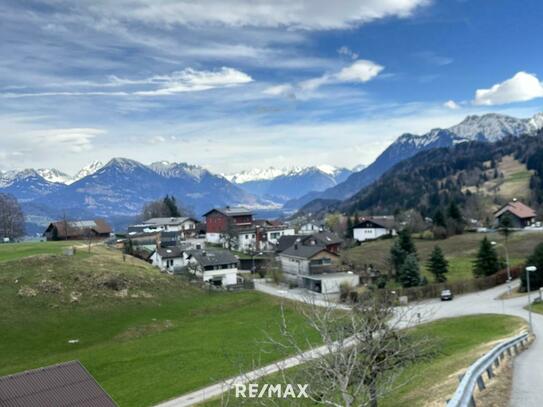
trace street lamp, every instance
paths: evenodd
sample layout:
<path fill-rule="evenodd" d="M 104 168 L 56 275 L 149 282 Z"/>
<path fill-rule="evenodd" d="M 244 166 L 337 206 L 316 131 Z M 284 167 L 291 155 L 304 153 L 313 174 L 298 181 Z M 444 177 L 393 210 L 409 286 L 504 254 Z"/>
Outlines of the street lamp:
<path fill-rule="evenodd" d="M 530 294 L 530 273 L 537 271 L 537 267 L 533 266 L 527 266 L 525 270 L 526 270 L 526 280 L 528 296 L 528 300 L 529 322 L 529 327 L 530 333 L 533 333 L 532 318 L 532 304 Z"/>
<path fill-rule="evenodd" d="M 508 252 L 507 247 L 506 245 L 500 244 L 492 240 L 491 245 L 494 246 L 500 246 L 504 248 L 506 259 L 507 280 L 508 288 L 508 293 L 510 296 L 512 291 L 511 284 L 511 279 L 512 281 L 510 270 L 509 256 Z"/>

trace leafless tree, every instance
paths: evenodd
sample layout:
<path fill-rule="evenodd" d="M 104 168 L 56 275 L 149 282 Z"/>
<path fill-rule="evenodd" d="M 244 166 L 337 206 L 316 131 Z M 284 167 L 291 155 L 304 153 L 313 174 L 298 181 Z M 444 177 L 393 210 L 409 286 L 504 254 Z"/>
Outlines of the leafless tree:
<path fill-rule="evenodd" d="M 22 210 L 16 198 L 10 195 L 0 193 L 0 238 L 16 239 L 24 235 L 24 218 Z"/>
<path fill-rule="evenodd" d="M 301 337 L 299 328 L 290 327 L 284 313 L 282 318 L 280 339 L 269 337 L 269 342 L 286 353 L 297 355 L 299 367 L 292 369 L 292 364 L 284 365 L 278 363 L 279 371 L 272 381 L 283 385 L 308 384 L 308 398 L 317 405 L 340 407 L 377 407 L 379 400 L 406 384 L 408 379 L 403 379 L 400 374 L 411 364 L 427 357 L 433 351 L 428 338 L 410 333 L 406 328 L 414 324 L 419 316 L 411 310 L 395 308 L 390 300 L 379 296 L 371 295 L 361 302 L 353 305 L 351 311 L 339 310 L 335 305 L 326 306 L 311 304 L 299 308 L 309 326 L 311 332 L 316 333 L 319 342 L 324 345 L 306 351 L 316 343 L 314 336 Z M 223 404 L 284 405 L 284 400 L 269 398 L 245 400 L 234 399 L 231 395 L 223 399 Z M 307 401 L 291 399 L 288 405 L 306 405 Z"/>
<path fill-rule="evenodd" d="M 230 249 L 234 249 L 238 248 L 239 244 L 239 230 L 236 226 L 233 220 L 229 217 L 228 217 L 225 230 L 223 234 L 224 243 L 226 248 Z"/>

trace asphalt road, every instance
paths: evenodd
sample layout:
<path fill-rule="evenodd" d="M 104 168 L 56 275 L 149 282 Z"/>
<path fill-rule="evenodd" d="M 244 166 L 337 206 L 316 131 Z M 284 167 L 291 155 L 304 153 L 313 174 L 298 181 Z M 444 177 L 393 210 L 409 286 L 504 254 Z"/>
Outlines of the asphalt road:
<path fill-rule="evenodd" d="M 527 305 L 527 297 L 519 297 L 507 300 L 497 300 L 498 295 L 506 291 L 506 286 L 499 286 L 492 289 L 455 297 L 454 301 L 442 302 L 437 299 L 424 301 L 408 307 L 398 309 L 399 324 L 412 325 L 413 322 L 422 323 L 444 318 L 486 313 L 505 314 L 517 316 L 528 319 L 528 312 L 522 308 Z M 537 337 L 543 338 L 543 315 L 533 314 L 533 329 L 537 338 L 528 349 L 515 358 L 514 364 L 513 387 L 511 402 L 511 407 L 538 407 L 543 406 L 543 392 L 540 388 L 543 384 L 543 341 Z M 282 361 L 224 381 L 190 393 L 158 405 L 157 407 L 188 407 L 215 398 L 234 387 L 235 383 L 246 383 L 276 372 L 283 368 L 295 366 L 308 357 L 317 357 L 325 351 L 322 347 L 305 353 L 303 358 L 296 356 Z M 307 302 L 308 297 L 297 291 L 279 289 L 267 286 L 255 287 L 271 295 L 283 297 L 288 299 Z M 318 300 L 319 304 L 326 305 L 322 300 Z M 315 297 L 309 301 L 316 302 Z"/>

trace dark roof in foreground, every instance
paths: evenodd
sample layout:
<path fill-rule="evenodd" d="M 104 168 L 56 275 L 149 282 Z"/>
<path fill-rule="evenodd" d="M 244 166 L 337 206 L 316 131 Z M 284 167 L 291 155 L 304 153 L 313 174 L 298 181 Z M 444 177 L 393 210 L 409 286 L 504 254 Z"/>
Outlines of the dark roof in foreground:
<path fill-rule="evenodd" d="M 23 372 L 8 376 L 0 377 L 0 407 L 7 407 L 116 407 L 115 403 L 94 379 L 78 360 Z"/>
<path fill-rule="evenodd" d="M 186 253 L 193 257 L 202 267 L 211 266 L 215 266 L 229 264 L 236 264 L 240 261 L 232 253 L 226 250 L 187 250 Z"/>
<path fill-rule="evenodd" d="M 282 255 L 307 259 L 311 258 L 320 252 L 325 251 L 331 255 L 337 257 L 336 255 L 328 251 L 325 246 L 321 245 L 311 245 L 295 244 L 280 253 Z"/>
<path fill-rule="evenodd" d="M 298 235 L 284 235 L 279 238 L 276 250 L 277 252 L 281 252 L 287 249 L 293 245 L 298 239 L 301 241 L 301 239 L 306 236 Z"/>

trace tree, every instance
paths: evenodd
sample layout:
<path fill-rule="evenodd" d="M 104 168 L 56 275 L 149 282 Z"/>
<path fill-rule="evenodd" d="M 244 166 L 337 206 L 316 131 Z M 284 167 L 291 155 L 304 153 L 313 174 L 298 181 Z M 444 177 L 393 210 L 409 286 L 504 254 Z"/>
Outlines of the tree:
<path fill-rule="evenodd" d="M 448 263 L 440 247 L 436 245 L 433 250 L 428 260 L 427 265 L 429 271 L 434 275 L 435 281 L 439 283 L 446 282 L 447 278 L 445 274 L 448 272 Z"/>
<path fill-rule="evenodd" d="M 496 252 L 494 248 L 491 243 L 485 235 L 483 240 L 481 241 L 478 253 L 473 265 L 473 274 L 477 277 L 489 276 L 495 274 L 499 269 L 499 260 Z"/>
<path fill-rule="evenodd" d="M 390 262 L 397 278 L 398 278 L 400 274 L 400 270 L 408 254 L 403 249 L 400 244 L 399 239 L 395 239 L 393 244 L 390 250 Z"/>
<path fill-rule="evenodd" d="M 459 234 L 463 233 L 464 227 L 464 220 L 462 214 L 455 201 L 453 199 L 450 203 L 447 209 L 448 225 L 448 229 L 450 233 Z"/>
<path fill-rule="evenodd" d="M 415 313 L 407 309 L 394 309 L 394 301 L 381 295 L 371 294 L 353 305 L 352 311 L 339 313 L 334 305 L 318 306 L 312 303 L 300 307 L 300 312 L 307 321 L 307 325 L 311 327 L 311 334 L 316 333 L 322 346 L 322 354 L 316 357 L 310 352 L 306 352 L 307 343 L 315 343 L 314 338 L 304 338 L 299 329 L 291 327 L 283 309 L 280 335 L 267 338 L 270 344 L 290 354 L 297 354 L 301 363 L 295 370 L 278 364 L 280 371 L 276 379 L 283 384 L 301 383 L 308 384 L 307 394 L 313 405 L 353 407 L 377 407 L 380 400 L 405 385 L 407 381 L 397 379 L 413 362 L 424 360 L 431 354 L 432 344 L 425 335 L 412 335 L 406 327 L 413 326 L 416 321 Z M 259 405 L 277 405 L 277 399 L 259 399 Z"/>
<path fill-rule="evenodd" d="M 505 212 L 499 219 L 498 230 L 504 237 L 505 239 L 506 244 L 508 240 L 508 238 L 513 232 L 514 231 L 513 226 L 513 220 L 509 212 Z"/>
<path fill-rule="evenodd" d="M 441 227 L 446 228 L 446 221 L 445 216 L 444 216 L 442 211 L 438 209 L 434 215 L 433 220 L 433 225 L 437 227 Z"/>
<path fill-rule="evenodd" d="M 346 237 L 349 238 L 353 238 L 353 231 L 354 225 L 351 216 L 348 216 L 347 219 L 347 224 Z"/>
<path fill-rule="evenodd" d="M 403 287 L 412 287 L 419 286 L 421 283 L 420 267 L 416 255 L 412 253 L 407 256 L 403 264 L 400 269 L 399 280 Z"/>
<path fill-rule="evenodd" d="M 171 197 L 167 195 L 166 196 L 163 201 L 165 207 L 169 213 L 169 217 L 180 217 L 181 215 L 180 211 L 177 205 L 175 197 L 172 195 Z"/>
<path fill-rule="evenodd" d="M 404 229 L 399 232 L 398 238 L 400 246 L 407 254 L 413 254 L 417 257 L 417 252 L 416 247 L 411 237 L 411 235 L 408 230 Z"/>
<path fill-rule="evenodd" d="M 539 243 L 534 250 L 527 260 L 526 266 L 534 266 L 538 269 L 534 272 L 530 272 L 530 289 L 534 290 L 538 289 L 543 286 L 543 243 Z M 524 271 L 521 275 L 521 290 L 525 292 L 527 288 L 526 279 L 526 274 Z"/>
<path fill-rule="evenodd" d="M 23 236 L 25 231 L 24 228 L 24 216 L 21 208 L 16 198 L 7 194 L 0 193 L 0 238 L 8 238 L 11 240 L 16 239 Z"/>
<path fill-rule="evenodd" d="M 150 202 L 144 205 L 140 218 L 143 220 L 154 218 L 168 218 L 175 217 L 186 216 L 188 212 L 184 209 L 179 206 L 174 196 L 167 195 L 162 199 Z"/>

